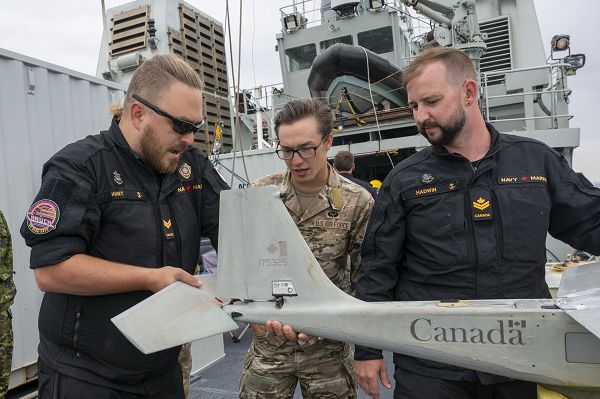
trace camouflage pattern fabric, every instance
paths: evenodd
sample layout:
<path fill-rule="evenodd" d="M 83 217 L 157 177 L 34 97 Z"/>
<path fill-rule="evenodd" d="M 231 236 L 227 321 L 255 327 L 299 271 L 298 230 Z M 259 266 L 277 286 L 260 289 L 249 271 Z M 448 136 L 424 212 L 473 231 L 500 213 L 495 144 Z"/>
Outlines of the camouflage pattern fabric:
<path fill-rule="evenodd" d="M 346 292 L 351 293 L 350 281 L 355 282 L 358 276 L 360 265 L 360 247 L 362 243 L 368 218 L 374 201 L 368 192 L 360 186 L 340 176 L 332 167 L 328 165 L 329 171 L 328 184 L 323 188 L 319 196 L 303 214 L 297 196 L 291 182 L 291 175 L 289 171 L 264 177 L 254 182 L 252 186 L 275 185 L 285 195 L 284 203 L 297 226 L 327 276 L 340 288 Z"/>
<path fill-rule="evenodd" d="M 240 398 L 292 398 L 298 381 L 304 398 L 357 398 L 357 388 L 353 368 L 353 350 L 351 345 L 317 337 L 303 343 L 283 340 L 271 334 L 257 334 L 254 338 L 247 355 L 240 385 Z M 317 199 L 303 213 L 291 182 L 291 176 L 288 171 L 262 178 L 254 182 L 252 186 L 275 185 L 285 196 L 283 201 L 297 226 L 327 276 L 341 289 L 350 294 L 360 268 L 360 248 L 373 202 L 372 196 L 363 188 L 342 177 L 329 166 L 329 177 L 327 185 L 321 190 Z"/>
<path fill-rule="evenodd" d="M 182 370 L 183 380 L 183 385 L 185 397 L 187 398 L 189 394 L 190 384 L 190 375 L 192 366 L 191 343 L 183 344 L 178 358 Z"/>
<path fill-rule="evenodd" d="M 191 343 L 183 344 L 178 358 L 182 370 L 184 394 L 186 398 L 188 397 L 190 388 L 190 376 L 192 368 L 192 364 Z M 198 264 L 195 269 L 194 273 L 195 275 L 199 274 L 200 270 L 200 265 Z"/>
<path fill-rule="evenodd" d="M 246 358 L 240 388 L 240 399 L 288 399 L 293 397 L 296 385 L 299 381 L 303 399 L 336 399 L 357 398 L 357 387 L 354 375 L 353 364 L 353 347 L 349 344 L 315 337 L 303 344 L 283 340 L 271 334 L 255 335 Z"/>
<path fill-rule="evenodd" d="M 13 343 L 12 318 L 10 310 L 16 291 L 13 281 L 13 263 L 11 238 L 7 223 L 1 211 L 0 212 L 0 398 L 4 398 L 7 392 L 11 370 Z"/>

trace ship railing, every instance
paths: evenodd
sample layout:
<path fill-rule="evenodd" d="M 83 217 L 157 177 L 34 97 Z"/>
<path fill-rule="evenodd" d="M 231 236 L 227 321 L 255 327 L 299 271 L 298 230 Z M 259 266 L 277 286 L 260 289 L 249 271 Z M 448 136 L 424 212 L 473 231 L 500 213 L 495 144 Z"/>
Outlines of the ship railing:
<path fill-rule="evenodd" d="M 485 118 L 487 122 L 510 122 L 521 121 L 527 124 L 535 122 L 537 120 L 551 120 L 552 129 L 557 129 L 559 120 L 568 120 L 572 119 L 574 115 L 566 113 L 559 113 L 557 109 L 559 104 L 566 104 L 569 96 L 573 91 L 566 86 L 566 77 L 565 72 L 572 66 L 567 63 L 559 63 L 561 62 L 539 66 L 486 72 L 481 72 L 481 86 L 484 105 L 483 110 Z M 550 106 L 545 108 L 548 110 L 547 115 L 536 116 L 528 115 L 518 118 L 491 118 L 490 113 L 490 100 L 516 98 L 522 97 L 525 101 L 529 98 L 532 102 L 537 99 L 539 100 L 542 95 L 550 96 Z M 496 95 L 490 95 L 490 78 L 510 74 L 526 73 L 533 71 L 544 71 L 548 78 L 546 87 L 541 90 L 521 91 Z"/>
<path fill-rule="evenodd" d="M 256 109 L 262 111 L 270 111 L 273 107 L 273 99 L 275 95 L 283 94 L 283 83 L 276 83 L 272 84 L 260 85 L 250 89 L 243 89 L 239 91 L 240 99 L 236 99 L 235 96 L 236 88 L 232 86 L 229 89 L 231 104 L 237 104 L 242 112 L 249 109 Z"/>
<path fill-rule="evenodd" d="M 230 102 L 234 105 L 234 109 L 240 113 L 240 124 L 244 124 L 254 135 L 254 141 L 253 148 L 271 147 L 275 141 L 275 135 L 273 123 L 273 119 L 275 114 L 275 97 L 284 94 L 283 83 L 275 83 L 273 84 L 261 85 L 254 88 L 241 90 L 238 99 L 235 98 L 235 88 L 230 86 Z M 258 140 L 259 124 L 261 127 L 263 141 Z"/>
<path fill-rule="evenodd" d="M 306 28 L 321 25 L 324 21 L 322 17 L 323 13 L 331 9 L 329 6 L 325 7 L 321 7 L 322 0 L 304 0 L 300 1 L 294 1 L 292 4 L 284 6 L 279 9 L 283 26 L 286 31 L 285 26 L 283 23 L 285 17 L 294 15 L 302 17 L 297 22 L 300 28 Z M 385 6 L 397 10 L 402 10 L 406 13 L 406 6 L 399 0 L 385 0 Z M 368 1 L 357 1 L 359 4 L 357 10 L 359 15 L 370 11 L 364 7 L 365 3 L 368 5 Z"/>

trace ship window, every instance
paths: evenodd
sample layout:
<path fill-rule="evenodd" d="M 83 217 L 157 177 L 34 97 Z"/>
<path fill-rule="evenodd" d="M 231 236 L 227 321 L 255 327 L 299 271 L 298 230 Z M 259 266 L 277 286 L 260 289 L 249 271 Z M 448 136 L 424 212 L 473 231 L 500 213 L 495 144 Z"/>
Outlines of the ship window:
<path fill-rule="evenodd" d="M 302 46 L 286 49 L 285 53 L 288 59 L 288 69 L 290 72 L 302 70 L 310 68 L 314 59 L 316 56 L 316 44 L 308 44 Z"/>
<path fill-rule="evenodd" d="M 342 43 L 346 44 L 351 45 L 353 44 L 352 37 L 351 35 L 345 35 L 347 36 L 343 36 L 327 40 L 321 41 L 320 43 L 320 47 L 321 51 L 325 50 L 334 44 L 338 43 Z"/>
<path fill-rule="evenodd" d="M 372 30 L 361 32 L 357 34 L 358 42 L 359 45 L 379 54 L 393 51 L 393 40 L 392 27 L 389 26 L 384 27 Z"/>

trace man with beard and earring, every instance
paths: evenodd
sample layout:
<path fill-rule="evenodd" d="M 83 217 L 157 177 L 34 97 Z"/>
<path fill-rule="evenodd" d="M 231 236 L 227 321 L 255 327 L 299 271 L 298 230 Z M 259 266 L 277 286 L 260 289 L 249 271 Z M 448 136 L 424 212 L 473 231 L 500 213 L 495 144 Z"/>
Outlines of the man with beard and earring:
<path fill-rule="evenodd" d="M 116 328 L 109 319 L 176 281 L 182 281 L 195 287 L 202 286 L 192 275 L 198 261 L 201 235 L 209 237 L 213 246 L 217 248 L 220 191 L 228 188 L 204 154 L 192 146 L 194 134 L 203 127 L 202 82 L 192 68 L 174 55 L 157 55 L 143 63 L 133 75 L 121 109 L 114 110 L 115 117 L 109 129 L 66 146 L 43 166 L 41 187 L 23 222 L 21 233 L 31 248 L 30 266 L 34 271 L 38 287 L 45 292 L 39 315 L 38 377 L 40 398 L 184 398 L 182 374 L 178 361 L 180 346 L 148 355 L 141 354 Z"/>
<path fill-rule="evenodd" d="M 499 133 L 483 119 L 478 104 L 477 74 L 471 60 L 459 50 L 448 48 L 433 48 L 423 52 L 405 69 L 403 78 L 417 127 L 432 145 L 399 163 L 387 176 L 378 194 L 362 247 L 362 270 L 356 285 L 356 297 L 368 301 L 415 301 L 514 298 L 550 298 L 545 280 L 545 242 L 548 233 L 576 248 L 600 255 L 600 189 L 596 188 L 582 175 L 574 172 L 560 153 L 536 140 Z M 533 399 L 537 397 L 535 384 L 402 355 L 394 354 L 396 386 L 393 397 L 405 399 L 430 398 L 452 399 L 457 398 Z M 392 388 L 380 350 L 356 346 L 355 367 L 360 386 L 373 397 L 379 397 L 378 379 L 388 388 Z"/>

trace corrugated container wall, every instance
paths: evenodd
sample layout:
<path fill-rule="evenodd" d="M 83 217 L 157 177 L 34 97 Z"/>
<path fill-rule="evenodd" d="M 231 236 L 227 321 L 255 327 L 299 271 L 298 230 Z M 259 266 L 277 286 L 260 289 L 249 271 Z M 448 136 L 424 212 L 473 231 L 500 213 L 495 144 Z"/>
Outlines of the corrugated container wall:
<path fill-rule="evenodd" d="M 12 368 L 11 386 L 19 385 L 34 376 L 28 374 L 35 373 L 35 368 L 29 368 L 37 359 L 38 330 L 37 325 L 37 316 L 42 295 L 35 283 L 33 273 L 29 268 L 29 250 L 18 232 L 27 210 L 40 186 L 42 165 L 57 151 L 69 143 L 108 128 L 111 118 L 108 107 L 122 99 L 125 86 L 100 79 L 27 57 L 0 48 L 0 208 L 5 214 L 13 237 L 15 281 L 17 288 L 17 297 L 12 308 L 15 339 Z"/>

